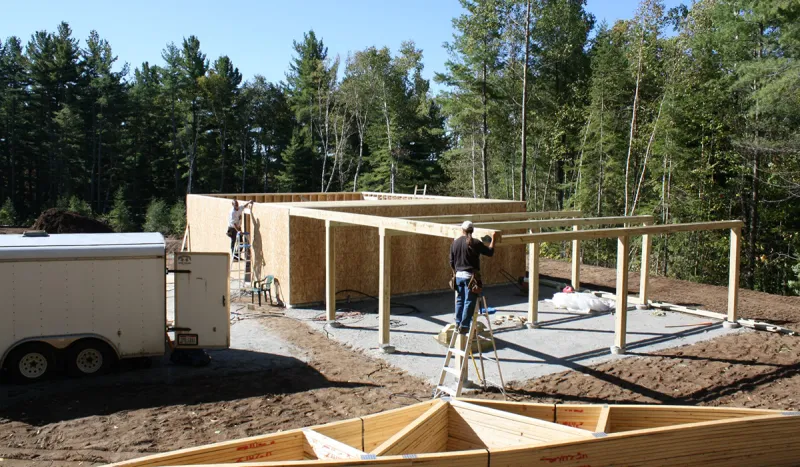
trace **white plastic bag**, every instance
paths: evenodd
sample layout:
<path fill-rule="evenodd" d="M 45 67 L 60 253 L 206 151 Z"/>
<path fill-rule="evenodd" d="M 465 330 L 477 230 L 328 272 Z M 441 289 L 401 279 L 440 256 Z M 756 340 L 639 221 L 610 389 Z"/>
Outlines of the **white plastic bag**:
<path fill-rule="evenodd" d="M 593 312 L 608 312 L 614 308 L 608 302 L 590 293 L 556 293 L 552 300 L 554 307 L 559 308 L 565 308 L 569 311 L 574 312 L 588 313 Z"/>

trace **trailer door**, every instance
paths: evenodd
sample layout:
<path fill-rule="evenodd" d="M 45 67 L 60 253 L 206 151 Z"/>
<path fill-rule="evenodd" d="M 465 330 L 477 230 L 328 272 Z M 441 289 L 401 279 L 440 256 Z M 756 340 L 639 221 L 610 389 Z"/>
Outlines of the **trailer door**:
<path fill-rule="evenodd" d="M 230 318 L 229 255 L 225 253 L 198 253 L 183 252 L 175 254 L 175 319 L 174 324 L 176 348 L 228 348 L 230 344 Z"/>

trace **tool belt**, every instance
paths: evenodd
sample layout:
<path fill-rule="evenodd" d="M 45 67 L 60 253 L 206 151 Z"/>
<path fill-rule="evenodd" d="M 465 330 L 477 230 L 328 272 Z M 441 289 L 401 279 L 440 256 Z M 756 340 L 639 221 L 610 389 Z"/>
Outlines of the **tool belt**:
<path fill-rule="evenodd" d="M 481 275 L 479 270 L 474 270 L 471 278 L 468 284 L 468 288 L 472 293 L 479 294 L 482 292 L 483 285 Z"/>

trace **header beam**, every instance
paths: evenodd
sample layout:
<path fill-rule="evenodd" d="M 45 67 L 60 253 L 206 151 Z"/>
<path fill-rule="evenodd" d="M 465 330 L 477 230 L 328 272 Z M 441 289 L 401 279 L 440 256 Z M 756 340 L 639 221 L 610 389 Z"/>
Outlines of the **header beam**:
<path fill-rule="evenodd" d="M 541 233 L 508 235 L 503 236 L 502 245 L 525 244 L 543 242 L 553 242 L 577 240 L 585 240 L 603 238 L 614 238 L 624 236 L 695 231 L 718 230 L 742 228 L 744 223 L 740 220 L 723 221 L 657 225 L 588 230 L 551 232 Z"/>

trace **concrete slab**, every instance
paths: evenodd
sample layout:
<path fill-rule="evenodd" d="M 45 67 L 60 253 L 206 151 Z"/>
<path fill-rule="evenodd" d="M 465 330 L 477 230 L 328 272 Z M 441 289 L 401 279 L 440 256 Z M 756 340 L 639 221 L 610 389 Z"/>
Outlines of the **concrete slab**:
<path fill-rule="evenodd" d="M 612 359 L 644 354 L 659 350 L 698 342 L 736 331 L 724 329 L 721 323 L 703 326 L 666 328 L 669 325 L 689 325 L 713 320 L 680 313 L 651 310 L 637 310 L 631 305 L 628 315 L 628 355 L 611 355 L 610 348 L 614 343 L 614 314 L 587 315 L 555 309 L 546 299 L 551 299 L 556 290 L 542 287 L 539 307 L 541 329 L 529 329 L 521 325 L 493 325 L 505 381 L 520 381 L 566 370 L 577 370 Z M 377 300 L 340 304 L 340 311 L 351 309 L 362 313 L 344 313 L 339 320 L 343 327 L 334 328 L 314 319 L 324 317 L 322 309 L 295 309 L 287 312 L 301 318 L 308 319 L 310 324 L 328 333 L 331 338 L 369 353 L 411 373 L 432 382 L 437 379 L 444 360 L 445 348 L 434 339 L 441 328 L 453 321 L 453 293 L 440 293 L 417 296 L 394 298 L 391 321 L 391 343 L 397 350 L 392 354 L 385 354 L 378 349 L 378 327 Z M 488 305 L 497 309 L 496 315 L 527 316 L 527 295 L 522 296 L 515 287 L 501 286 L 485 289 Z"/>

